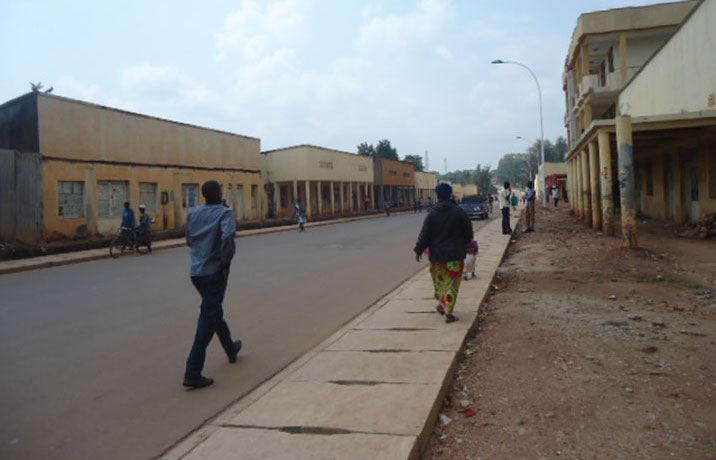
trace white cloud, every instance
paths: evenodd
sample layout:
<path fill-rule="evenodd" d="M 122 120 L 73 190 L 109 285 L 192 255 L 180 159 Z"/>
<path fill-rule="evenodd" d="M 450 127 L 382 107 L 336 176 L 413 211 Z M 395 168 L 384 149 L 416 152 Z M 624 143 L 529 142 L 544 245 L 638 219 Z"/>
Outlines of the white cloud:
<path fill-rule="evenodd" d="M 247 60 L 257 60 L 280 49 L 288 46 L 300 36 L 303 22 L 303 13 L 306 6 L 304 0 L 286 0 L 275 2 L 263 7 L 254 0 L 243 0 L 241 8 L 233 13 L 227 18 L 221 31 L 215 34 L 215 41 L 218 52 L 217 59 L 221 61 L 237 55 Z"/>
<path fill-rule="evenodd" d="M 358 42 L 359 46 L 366 48 L 399 49 L 408 45 L 417 40 L 422 41 L 439 29 L 450 19 L 452 9 L 449 0 L 420 0 L 415 9 L 406 15 L 391 15 L 374 18 L 362 27 Z"/>
<path fill-rule="evenodd" d="M 53 87 L 53 93 L 67 97 L 74 98 L 86 101 L 96 101 L 100 92 L 100 86 L 96 84 L 88 84 L 80 82 L 71 76 L 61 76 Z"/>
<path fill-rule="evenodd" d="M 454 55 L 448 48 L 441 46 L 434 48 L 435 53 L 446 61 L 449 62 L 453 62 L 454 60 Z"/>
<path fill-rule="evenodd" d="M 120 84 L 126 98 L 131 99 L 144 99 L 151 102 L 160 102 L 168 105 L 177 104 L 189 106 L 209 106 L 213 104 L 220 104 L 221 100 L 214 91 L 190 77 L 169 66 L 140 65 L 125 69 L 122 74 Z"/>

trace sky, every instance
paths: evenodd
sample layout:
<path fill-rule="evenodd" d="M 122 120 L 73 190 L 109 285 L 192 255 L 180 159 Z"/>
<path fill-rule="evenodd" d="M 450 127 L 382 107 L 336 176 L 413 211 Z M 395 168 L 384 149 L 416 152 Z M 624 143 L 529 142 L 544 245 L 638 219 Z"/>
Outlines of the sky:
<path fill-rule="evenodd" d="M 389 139 L 401 156 L 429 154 L 429 169 L 441 171 L 474 168 L 478 163 L 495 168 L 502 154 L 523 151 L 530 145 L 516 136 L 538 140 L 540 133 L 537 85 L 527 71 L 517 65 L 490 65 L 494 59 L 518 61 L 534 70 L 542 89 L 545 139 L 565 136 L 562 73 L 571 35 L 580 13 L 619 7 L 659 3 L 640 0 L 406 0 L 374 1 L 346 0 L 243 0 L 165 1 L 127 0 L 121 1 L 4 1 L 0 6 L 0 104 L 29 91 L 29 82 L 41 82 L 55 94 L 154 116 L 260 138 L 262 151 L 306 143 L 355 153 L 358 143 Z"/>

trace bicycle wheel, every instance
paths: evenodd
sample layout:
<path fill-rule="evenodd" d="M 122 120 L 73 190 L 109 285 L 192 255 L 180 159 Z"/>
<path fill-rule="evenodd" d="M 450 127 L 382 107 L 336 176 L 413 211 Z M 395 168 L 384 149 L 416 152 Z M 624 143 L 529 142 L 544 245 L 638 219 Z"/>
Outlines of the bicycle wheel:
<path fill-rule="evenodd" d="M 118 258 L 123 252 L 123 239 L 121 235 L 118 235 L 111 240 L 109 248 L 110 254 L 112 258 Z"/>

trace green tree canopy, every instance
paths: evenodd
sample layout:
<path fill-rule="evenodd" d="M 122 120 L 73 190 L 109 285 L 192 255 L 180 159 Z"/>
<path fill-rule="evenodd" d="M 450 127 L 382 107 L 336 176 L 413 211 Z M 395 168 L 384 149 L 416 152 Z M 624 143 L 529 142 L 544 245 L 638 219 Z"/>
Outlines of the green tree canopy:
<path fill-rule="evenodd" d="M 423 172 L 424 170 L 423 161 L 423 157 L 420 155 L 406 155 L 403 159 L 403 161 L 406 161 L 415 164 L 417 172 L 418 171 Z"/>
<path fill-rule="evenodd" d="M 375 148 L 375 157 L 394 159 L 395 160 L 399 160 L 397 149 L 392 147 L 390 141 L 386 139 L 381 139 L 377 144 Z"/>
<path fill-rule="evenodd" d="M 531 180 L 536 170 L 530 171 L 530 155 L 519 153 L 511 153 L 503 156 L 498 163 L 497 173 L 497 177 L 500 183 L 507 181 L 512 185 L 519 187 L 524 187 L 529 179 Z"/>
<path fill-rule="evenodd" d="M 375 156 L 375 149 L 372 145 L 365 142 L 363 142 L 357 146 L 357 152 L 359 155 L 372 157 Z"/>
<path fill-rule="evenodd" d="M 484 167 L 478 163 L 474 175 L 474 183 L 476 184 L 479 194 L 492 194 L 496 192 L 496 189 L 492 182 L 493 172 L 491 169 L 490 165 L 485 165 Z"/>

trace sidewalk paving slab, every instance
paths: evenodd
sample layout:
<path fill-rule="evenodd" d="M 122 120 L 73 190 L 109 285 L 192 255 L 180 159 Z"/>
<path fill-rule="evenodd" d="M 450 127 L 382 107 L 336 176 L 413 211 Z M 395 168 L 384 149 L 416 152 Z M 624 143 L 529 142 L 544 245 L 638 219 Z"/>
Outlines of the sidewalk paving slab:
<path fill-rule="evenodd" d="M 394 459 L 417 459 L 425 446 L 438 415 L 444 395 L 451 380 L 466 338 L 475 321 L 481 303 L 490 290 L 492 280 L 511 238 L 501 234 L 501 222 L 496 218 L 478 231 L 478 238 L 491 244 L 482 243 L 478 260 L 479 279 L 463 281 L 455 311 L 460 321 L 448 325 L 436 312 L 431 280 L 428 270 L 424 269 L 354 319 L 328 339 L 232 406 L 167 453 L 165 459 L 295 458 Z"/>

